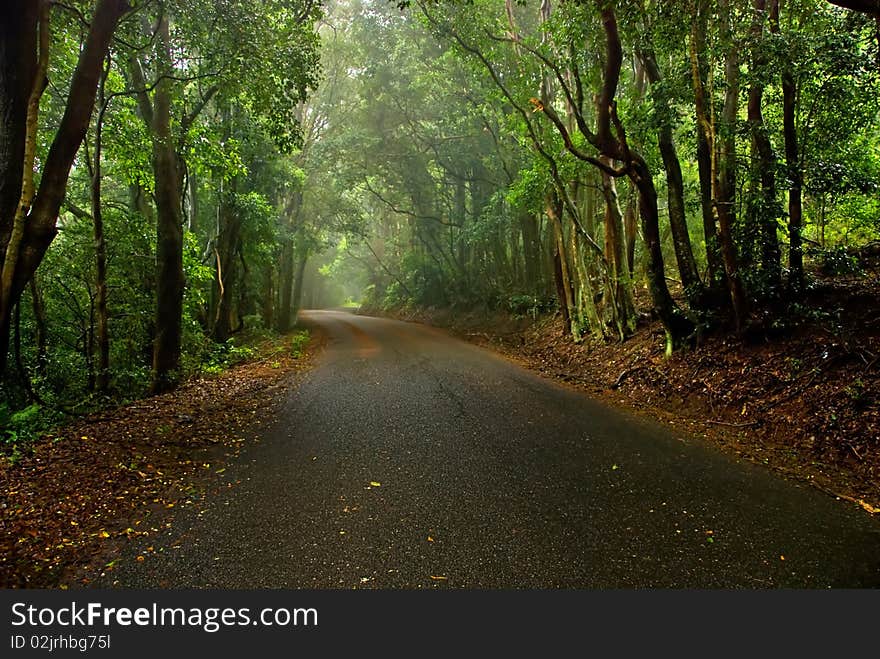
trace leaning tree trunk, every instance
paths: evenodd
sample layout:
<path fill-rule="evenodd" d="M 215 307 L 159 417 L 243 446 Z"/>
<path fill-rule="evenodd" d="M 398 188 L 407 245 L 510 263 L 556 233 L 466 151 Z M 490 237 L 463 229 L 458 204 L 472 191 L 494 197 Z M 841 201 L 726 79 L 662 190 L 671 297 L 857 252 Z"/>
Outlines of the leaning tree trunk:
<path fill-rule="evenodd" d="M 651 172 L 644 158 L 628 145 L 622 124 L 616 114 L 616 94 L 622 63 L 622 51 L 615 9 L 603 0 L 596 0 L 596 6 L 601 16 L 605 35 L 605 61 L 602 85 L 597 104 L 596 134 L 593 141 L 604 157 L 625 162 L 627 174 L 639 193 L 639 212 L 643 236 L 647 252 L 648 282 L 655 312 L 663 324 L 667 339 L 666 353 L 670 353 L 684 342 L 693 333 L 693 324 L 676 305 L 667 287 L 659 227 L 659 216 L 657 195 Z M 615 135 L 611 134 L 613 124 Z"/>

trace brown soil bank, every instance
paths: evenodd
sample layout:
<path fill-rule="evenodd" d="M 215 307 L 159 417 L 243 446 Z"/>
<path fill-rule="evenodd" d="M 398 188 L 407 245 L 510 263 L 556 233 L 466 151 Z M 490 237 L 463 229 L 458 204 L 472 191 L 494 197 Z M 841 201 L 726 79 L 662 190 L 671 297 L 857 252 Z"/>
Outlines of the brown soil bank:
<path fill-rule="evenodd" d="M 261 424 L 269 422 L 283 394 L 298 383 L 298 374 L 305 371 L 321 340 L 315 337 L 302 355 L 289 336 L 261 345 L 258 357 L 219 374 L 195 378 L 174 391 L 82 418 L 35 442 L 19 459 L 0 458 L 0 588 L 88 586 L 94 575 L 114 569 L 125 545 L 132 540 L 149 538 L 171 528 L 175 508 L 197 505 L 220 488 L 235 485 L 221 482 L 225 465 L 248 441 L 253 441 Z"/>
<path fill-rule="evenodd" d="M 494 349 L 525 366 L 626 407 L 657 417 L 680 429 L 748 459 L 766 465 L 790 478 L 806 481 L 873 514 L 880 512 L 880 329 L 880 284 L 861 280 L 837 280 L 813 289 L 805 306 L 811 313 L 783 332 L 763 332 L 744 340 L 729 336 L 707 336 L 699 347 L 665 358 L 662 328 L 656 323 L 640 326 L 635 336 L 623 343 L 605 344 L 587 339 L 578 345 L 565 333 L 559 317 L 515 318 L 503 313 L 466 312 L 432 309 L 396 312 L 395 317 L 444 327 L 469 340 Z"/>

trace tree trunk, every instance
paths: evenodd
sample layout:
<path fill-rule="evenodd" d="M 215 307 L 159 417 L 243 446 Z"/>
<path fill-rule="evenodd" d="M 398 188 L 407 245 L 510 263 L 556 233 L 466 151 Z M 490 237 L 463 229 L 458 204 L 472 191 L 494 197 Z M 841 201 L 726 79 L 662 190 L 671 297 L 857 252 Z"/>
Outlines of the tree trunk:
<path fill-rule="evenodd" d="M 633 279 L 635 274 L 635 248 L 638 230 L 638 193 L 635 187 L 630 185 L 624 217 L 624 228 L 626 236 L 626 258 L 627 266 L 630 278 Z"/>
<path fill-rule="evenodd" d="M 708 65 L 700 56 L 706 49 L 706 37 L 709 6 L 707 0 L 699 0 L 693 21 L 691 38 L 692 80 L 695 97 L 695 117 L 697 138 L 696 153 L 700 190 L 700 196 L 707 266 L 707 285 L 711 291 L 717 307 L 724 309 L 731 308 L 730 290 L 722 254 L 714 204 L 716 155 L 713 128 L 710 121 L 704 96 L 707 78 L 709 74 Z"/>
<path fill-rule="evenodd" d="M 606 41 L 602 88 L 597 105 L 596 135 L 594 142 L 604 156 L 612 160 L 624 161 L 627 166 L 627 174 L 639 192 L 639 214 L 647 253 L 648 281 L 655 312 L 663 324 L 667 339 L 667 355 L 693 333 L 693 324 L 679 309 L 670 295 L 666 281 L 659 226 L 659 216 L 656 190 L 651 172 L 644 158 L 629 147 L 621 124 L 616 114 L 615 98 L 622 64 L 622 50 L 614 8 L 602 0 L 595 1 L 601 15 Z M 612 123 L 616 132 L 616 137 L 612 137 Z"/>
<path fill-rule="evenodd" d="M 104 91 L 109 68 L 109 59 L 101 79 L 99 91 L 99 104 L 101 108 L 95 123 L 95 140 L 91 186 L 91 203 L 96 270 L 95 282 L 96 288 L 96 311 L 98 359 L 96 382 L 96 389 L 103 394 L 109 389 L 110 371 L 109 356 L 110 352 L 108 311 L 107 304 L 107 258 L 101 202 L 102 154 L 103 119 L 107 108 Z"/>
<path fill-rule="evenodd" d="M 224 192 L 220 200 L 218 233 L 215 245 L 215 277 L 213 287 L 214 312 L 211 325 L 214 340 L 224 342 L 231 336 L 233 329 L 232 325 L 234 290 L 237 279 L 236 272 L 237 253 L 240 245 L 240 218 L 231 202 L 231 195 L 235 194 L 233 185 L 232 190 Z"/>
<path fill-rule="evenodd" d="M 704 132 L 698 127 L 696 156 L 698 165 L 701 209 L 707 265 L 707 284 L 718 306 L 726 306 L 723 302 L 728 287 L 723 258 L 721 252 L 716 219 L 713 207 L 712 163 L 711 148 Z"/>
<path fill-rule="evenodd" d="M 683 178 L 680 162 L 673 139 L 673 116 L 665 90 L 658 90 L 662 77 L 653 52 L 646 50 L 641 56 L 649 80 L 651 84 L 654 103 L 660 115 L 660 124 L 658 132 L 659 147 L 666 175 L 667 185 L 668 212 L 674 250 L 683 288 L 690 307 L 695 310 L 702 309 L 705 305 L 703 284 L 700 279 L 691 244 L 685 211 Z"/>
<path fill-rule="evenodd" d="M 667 285 L 663 263 L 656 189 L 647 164 L 640 158 L 633 163 L 631 179 L 639 192 L 639 204 L 642 232 L 645 243 L 648 262 L 647 266 L 648 283 L 654 306 L 654 311 L 661 320 L 666 331 L 667 339 L 666 355 L 679 347 L 686 338 L 690 336 L 693 330 L 693 324 L 685 317 L 674 303 Z"/>
<path fill-rule="evenodd" d="M 733 236 L 733 227 L 735 220 L 736 171 L 736 122 L 739 105 L 739 63 L 737 47 L 732 40 L 732 32 L 730 26 L 730 0 L 722 0 L 719 4 L 721 12 L 721 29 L 726 47 L 725 68 L 726 91 L 722 114 L 720 147 L 716 145 L 718 157 L 716 193 L 714 199 L 718 217 L 719 233 L 721 248 L 733 306 L 736 331 L 740 332 L 744 329 L 748 308 L 738 260 L 737 251 Z"/>
<path fill-rule="evenodd" d="M 552 252 L 554 279 L 559 307 L 562 315 L 563 323 L 566 335 L 572 333 L 572 320 L 571 316 L 572 298 L 570 284 L 567 274 L 567 266 L 565 257 L 563 231 L 561 225 L 562 203 L 557 193 L 552 192 L 547 194 L 546 205 L 546 212 L 553 229 Z"/>
<path fill-rule="evenodd" d="M 39 12 L 38 4 L 32 0 L 7 0 L 3 19 L 0 23 L 0 123 L 0 225 L 1 245 L 4 251 L 11 231 L 13 218 L 20 200 L 23 176 L 29 100 L 34 86 L 38 62 L 38 50 L 37 31 Z"/>
<path fill-rule="evenodd" d="M 788 211 L 789 251 L 789 268 L 788 293 L 794 299 L 801 299 L 804 288 L 803 251 L 803 217 L 802 198 L 803 176 L 800 163 L 799 145 L 796 122 L 797 99 L 798 95 L 795 80 L 789 64 L 784 62 L 781 78 L 783 97 L 783 131 L 786 166 L 789 188 Z M 774 34 L 779 34 L 779 0 L 771 0 L 770 9 L 770 29 Z"/>
<path fill-rule="evenodd" d="M 764 85 L 760 78 L 761 70 L 766 64 L 765 58 L 758 52 L 752 56 L 752 67 L 758 78 L 753 82 L 749 91 L 747 114 L 751 135 L 753 157 L 752 182 L 753 188 L 760 182 L 760 193 L 752 192 L 752 224 L 757 226 L 761 241 L 761 261 L 764 287 L 771 295 L 778 296 L 781 292 L 781 275 L 780 250 L 777 232 L 775 172 L 776 160 L 765 124 L 762 109 Z M 751 31 L 751 36 L 754 48 L 759 48 L 763 32 L 763 25 L 766 15 L 766 0 L 752 0 L 754 14 Z"/>
<path fill-rule="evenodd" d="M 282 245 L 281 253 L 279 279 L 280 301 L 277 317 L 277 330 L 282 333 L 289 331 L 290 327 L 292 304 L 292 295 L 294 280 L 294 251 L 292 238 L 286 238 Z"/>
<path fill-rule="evenodd" d="M 632 285 L 626 254 L 623 213 L 620 208 L 615 179 L 603 172 L 602 182 L 606 208 L 605 221 L 607 272 L 605 276 L 608 282 L 609 299 L 606 305 L 613 306 L 614 324 L 617 334 L 617 339 L 621 341 L 632 335 L 635 329 L 636 319 Z"/>
<path fill-rule="evenodd" d="M 152 110 L 152 164 L 155 182 L 155 197 L 157 216 L 157 277 L 154 346 L 151 391 L 157 393 L 171 389 L 179 379 L 182 332 L 182 313 L 184 282 L 182 262 L 183 244 L 183 224 L 178 161 L 171 125 L 171 80 L 162 77 L 156 84 Z M 158 49 L 159 59 L 167 70 L 171 67 L 170 37 L 167 17 L 162 17 L 158 29 Z"/>
<path fill-rule="evenodd" d="M 47 324 L 44 301 L 38 283 L 38 277 L 36 273 L 29 283 L 35 327 L 35 339 L 37 354 L 37 371 L 41 374 L 45 374 L 47 351 Z"/>
<path fill-rule="evenodd" d="M 291 194 L 285 205 L 286 226 L 282 244 L 279 271 L 279 306 L 277 316 L 277 330 L 283 333 L 289 330 L 291 324 L 293 305 L 292 297 L 294 282 L 294 244 L 295 236 L 300 224 L 300 211 L 302 200 L 302 194 L 300 190 L 296 190 Z"/>
<path fill-rule="evenodd" d="M 39 97 L 34 91 L 42 84 L 38 79 L 39 73 L 37 28 L 45 31 L 46 5 L 31 1 L 12 0 L 6 9 L 4 19 L 0 23 L 0 149 L 0 276 L 0 377 L 5 376 L 12 308 L 18 303 L 12 294 L 12 284 L 24 229 L 25 216 L 33 194 L 24 190 L 28 183 L 33 184 L 32 170 L 36 144 L 36 115 L 33 110 L 38 109 Z"/>
<path fill-rule="evenodd" d="M 292 303 L 292 310 L 293 323 L 295 324 L 301 306 L 305 271 L 306 266 L 309 256 L 308 249 L 301 249 L 299 255 L 299 259 L 297 264 Z"/>
<path fill-rule="evenodd" d="M 274 313 L 275 287 L 274 268 L 271 264 L 267 264 L 264 269 L 264 276 L 261 314 L 263 326 L 267 328 L 274 328 Z"/>
<path fill-rule="evenodd" d="M 540 258 L 541 260 L 541 244 L 538 225 L 538 218 L 526 211 L 520 211 L 518 216 L 522 238 L 526 292 L 533 293 L 543 290 Z"/>
<path fill-rule="evenodd" d="M 189 168 L 187 174 L 189 211 L 188 216 L 188 230 L 192 233 L 196 233 L 198 229 L 198 218 L 200 209 L 198 195 L 198 177 L 193 168 Z"/>
<path fill-rule="evenodd" d="M 747 312 L 747 307 L 732 230 L 735 217 L 736 163 L 735 123 L 738 111 L 739 67 L 737 51 L 732 41 L 729 19 L 729 0 L 720 0 L 719 5 L 722 42 L 726 45 L 725 66 L 725 77 L 726 89 L 719 130 L 711 110 L 714 99 L 706 97 L 703 68 L 700 58 L 705 42 L 705 34 L 709 4 L 707 0 L 700 0 L 692 27 L 690 46 L 691 69 L 698 129 L 702 134 L 708 147 L 710 164 L 711 204 L 718 226 L 718 238 L 727 286 L 727 293 L 733 313 L 737 333 L 742 331 Z"/>
<path fill-rule="evenodd" d="M 575 227 L 574 222 L 570 222 L 570 253 L 573 273 L 572 284 L 572 296 L 573 300 L 572 317 L 572 334 L 576 340 L 582 338 L 584 326 L 596 337 L 602 340 L 605 336 L 605 328 L 599 315 L 599 310 L 597 306 L 597 298 L 584 257 L 586 249 L 582 244 L 582 237 Z M 576 312 L 577 323 L 574 318 Z"/>

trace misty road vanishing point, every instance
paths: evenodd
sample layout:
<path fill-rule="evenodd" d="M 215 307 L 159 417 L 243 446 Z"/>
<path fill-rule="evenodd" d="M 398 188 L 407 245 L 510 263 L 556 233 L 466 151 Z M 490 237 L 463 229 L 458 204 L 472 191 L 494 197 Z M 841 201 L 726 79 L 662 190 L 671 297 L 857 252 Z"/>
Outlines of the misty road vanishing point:
<path fill-rule="evenodd" d="M 863 512 L 814 489 L 788 482 L 757 466 L 738 461 L 657 425 L 632 417 L 507 362 L 492 353 L 425 326 L 337 312 L 315 311 L 302 314 L 303 320 L 327 333 L 327 346 L 298 388 L 287 393 L 280 419 L 227 470 L 239 484 L 208 500 L 202 510 L 181 510 L 168 537 L 150 539 L 157 551 L 142 563 L 127 560 L 106 577 L 123 587 L 310 588 L 693 588 L 860 587 L 880 585 L 880 524 Z"/>

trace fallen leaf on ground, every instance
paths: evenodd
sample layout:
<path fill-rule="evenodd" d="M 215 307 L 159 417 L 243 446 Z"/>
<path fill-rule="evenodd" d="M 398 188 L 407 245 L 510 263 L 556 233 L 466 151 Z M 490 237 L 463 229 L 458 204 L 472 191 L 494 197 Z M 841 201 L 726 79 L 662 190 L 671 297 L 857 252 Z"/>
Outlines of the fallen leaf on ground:
<path fill-rule="evenodd" d="M 859 499 L 858 502 L 863 509 L 871 514 L 875 514 L 880 513 L 880 508 L 875 507 L 861 499 Z"/>

